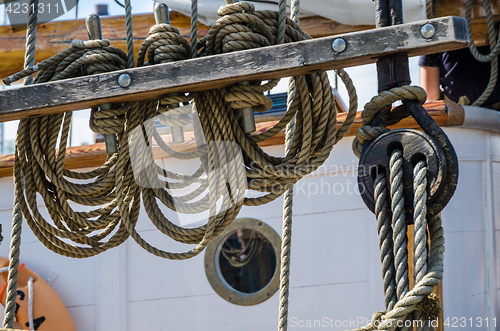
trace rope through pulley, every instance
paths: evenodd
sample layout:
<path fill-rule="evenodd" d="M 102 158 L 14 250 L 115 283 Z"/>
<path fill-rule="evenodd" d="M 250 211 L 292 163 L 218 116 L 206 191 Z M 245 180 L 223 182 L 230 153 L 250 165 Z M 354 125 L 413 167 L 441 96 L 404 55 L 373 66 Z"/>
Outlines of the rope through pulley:
<path fill-rule="evenodd" d="M 408 68 L 408 57 L 404 54 L 381 58 L 377 62 L 377 69 L 379 85 L 379 94 L 366 104 L 362 113 L 363 125 L 358 131 L 353 143 L 353 151 L 360 159 L 358 175 L 358 183 L 363 200 L 376 215 L 381 259 L 385 301 L 385 311 L 374 314 L 372 323 L 358 330 L 411 330 L 415 324 L 418 330 L 433 329 L 429 321 L 438 317 L 440 312 L 436 297 L 431 294 L 434 286 L 438 285 L 442 277 L 444 244 L 443 231 L 439 214 L 454 193 L 458 178 L 458 160 L 452 145 L 446 135 L 421 106 L 427 98 L 425 91 L 419 87 L 411 86 Z M 378 0 L 376 4 L 377 10 L 377 27 L 402 24 L 402 1 Z M 414 223 L 414 287 L 410 290 L 408 270 L 408 251 L 407 224 Z M 405 129 L 390 131 L 387 127 L 411 115 L 426 133 Z M 391 111 L 391 105 L 397 101 L 402 101 L 402 105 Z M 427 230 L 430 237 L 430 253 L 427 249 Z"/>

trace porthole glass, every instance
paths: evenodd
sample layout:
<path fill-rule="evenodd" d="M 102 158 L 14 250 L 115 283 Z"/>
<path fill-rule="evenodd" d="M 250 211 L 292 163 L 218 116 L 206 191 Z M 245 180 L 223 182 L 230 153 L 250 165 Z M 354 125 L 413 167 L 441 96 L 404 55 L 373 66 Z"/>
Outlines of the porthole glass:
<path fill-rule="evenodd" d="M 279 263 L 281 240 L 275 231 L 268 225 L 256 219 L 245 218 L 236 220 L 218 237 L 211 242 L 207 248 L 205 259 L 205 268 L 208 279 L 215 291 L 226 300 L 232 303 L 242 305 L 253 305 L 265 301 L 275 293 L 279 286 Z"/>
<path fill-rule="evenodd" d="M 274 275 L 276 267 L 276 254 L 270 242 L 260 232 L 250 229 L 240 228 L 229 235 L 221 244 L 219 256 L 219 265 L 220 271 L 224 279 L 231 287 L 237 291 L 248 294 L 255 293 L 263 289 L 271 280 Z"/>

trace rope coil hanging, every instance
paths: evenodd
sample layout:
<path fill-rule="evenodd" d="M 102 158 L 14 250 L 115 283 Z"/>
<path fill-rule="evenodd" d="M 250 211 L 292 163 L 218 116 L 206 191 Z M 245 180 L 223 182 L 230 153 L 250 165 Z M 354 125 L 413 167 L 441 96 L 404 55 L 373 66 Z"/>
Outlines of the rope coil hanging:
<path fill-rule="evenodd" d="M 42 217 L 34 203 L 23 203 L 23 209 L 34 232 L 47 247 L 66 256 L 83 257 L 92 256 L 121 243 L 130 235 L 146 250 L 156 255 L 172 259 L 185 259 L 199 254 L 213 237 L 219 234 L 233 221 L 242 205 L 260 205 L 274 200 L 301 178 L 319 167 L 327 158 L 334 144 L 345 135 L 355 118 L 357 104 L 354 87 L 347 74 L 339 69 L 338 74 L 347 85 L 350 96 L 349 115 L 337 132 L 335 103 L 326 72 L 294 77 L 296 91 L 283 118 L 271 130 L 255 135 L 245 135 L 238 122 L 239 109 L 250 106 L 257 111 L 267 110 L 272 103 L 263 93 L 276 85 L 277 81 L 264 83 L 252 82 L 247 86 L 238 86 L 184 95 L 170 95 L 163 97 L 158 107 L 158 99 L 121 105 L 107 113 L 93 111 L 93 128 L 99 128 L 101 133 L 118 133 L 119 153 L 110 156 L 102 167 L 87 173 L 79 173 L 64 169 L 64 153 L 70 119 L 70 114 L 37 119 L 21 126 L 24 133 L 19 135 L 18 154 L 25 155 L 32 150 L 36 160 L 24 157 L 23 172 L 30 173 L 29 184 L 33 192 L 15 191 L 21 199 L 31 201 L 37 191 L 41 193 L 54 221 L 53 226 Z M 257 12 L 250 3 L 238 3 L 221 7 L 218 13 L 222 16 L 198 47 L 202 56 L 277 44 L 278 14 L 270 11 Z M 111 48 L 105 39 L 85 42 L 75 41 L 73 47 L 85 47 L 81 52 L 94 60 L 94 52 L 100 52 L 98 56 L 114 57 L 108 66 L 94 66 L 67 56 L 58 55 L 15 75 L 11 81 L 39 70 L 37 78 L 52 79 L 63 72 L 69 77 L 76 68 L 84 67 L 101 72 L 127 67 L 128 59 L 123 52 Z M 137 61 L 137 66 L 148 65 L 192 57 L 189 44 L 179 35 L 178 30 L 167 24 L 160 24 L 153 27 L 140 49 Z M 176 113 L 178 109 L 170 105 L 185 104 L 193 99 L 196 110 L 193 114 L 193 124 L 199 148 L 195 152 L 184 153 L 176 152 L 163 140 L 150 120 L 158 114 L 171 115 L 169 124 L 184 125 L 190 113 Z M 162 251 L 147 243 L 135 230 L 142 198 L 148 217 L 160 231 L 178 242 L 199 245 L 186 253 L 173 253 Z M 184 159 L 200 158 L 202 166 L 192 174 L 176 174 L 155 164 L 151 149 L 152 141 L 173 157 Z M 275 136 L 296 116 L 294 137 L 285 158 L 267 155 L 256 143 Z M 179 227 L 164 216 L 158 202 L 176 212 L 189 214 L 209 211 L 210 216 L 207 224 L 196 228 Z M 286 19 L 284 42 L 292 42 L 310 38 L 292 20 Z M 91 211 L 75 211 L 68 207 L 68 200 L 98 208 Z M 186 187 L 193 184 L 198 187 L 186 196 L 174 197 L 170 191 Z M 143 166 L 141 174 L 134 173 L 132 156 L 141 160 Z M 244 187 L 265 193 L 257 197 L 244 197 Z M 239 154 L 245 167 L 225 166 Z M 128 144 L 140 136 L 146 143 L 144 147 Z M 89 183 L 68 182 L 64 176 L 80 180 L 94 179 Z M 223 207 L 217 213 L 216 202 L 218 197 L 224 197 Z M 61 127 L 62 138 L 56 155 L 56 140 Z M 38 129 L 50 123 L 48 131 Z M 45 173 L 49 174 L 45 181 L 40 176 Z M 222 148 L 217 142 L 229 143 Z M 70 49 L 61 54 L 75 53 Z M 73 240 L 77 245 L 69 244 L 67 240 Z M 14 178 L 19 182 L 21 173 Z"/>

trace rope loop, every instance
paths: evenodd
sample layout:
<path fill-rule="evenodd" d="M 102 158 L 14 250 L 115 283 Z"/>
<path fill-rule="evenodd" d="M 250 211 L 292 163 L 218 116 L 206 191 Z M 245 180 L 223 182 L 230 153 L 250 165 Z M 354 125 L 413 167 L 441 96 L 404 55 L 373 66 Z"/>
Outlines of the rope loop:
<path fill-rule="evenodd" d="M 80 40 L 76 39 L 71 42 L 71 46 L 76 48 L 83 49 L 97 49 L 110 46 L 110 40 L 105 39 L 99 40 Z"/>
<path fill-rule="evenodd" d="M 364 106 L 364 110 L 362 112 L 363 125 L 369 124 L 377 113 L 385 107 L 391 105 L 395 102 L 405 100 L 418 100 L 420 104 L 424 104 L 427 98 L 427 95 L 424 89 L 418 86 L 413 86 L 405 85 L 407 86 L 397 87 L 393 88 L 388 91 L 384 91 L 380 93 L 374 97 Z"/>
<path fill-rule="evenodd" d="M 373 97 L 369 102 L 365 104 L 364 109 L 361 114 L 363 126 L 358 129 L 352 145 L 354 154 L 359 158 L 362 152 L 365 141 L 372 141 L 390 130 L 384 126 L 376 126 L 372 127 L 370 124 L 376 115 L 381 111 L 392 105 L 395 101 L 412 100 L 417 100 L 420 104 L 424 104 L 427 98 L 425 90 L 418 86 L 411 86 L 407 85 L 405 86 L 392 88 L 388 91 L 384 91 Z M 397 107 L 389 116 L 394 115 L 393 117 L 398 119 L 391 121 L 391 124 L 395 124 L 401 120 L 401 108 Z M 410 113 L 404 112 L 406 117 Z"/>
<path fill-rule="evenodd" d="M 129 107 L 126 105 L 119 105 L 118 107 L 110 109 L 105 110 L 101 108 L 92 108 L 89 122 L 89 126 L 92 131 L 96 133 L 103 134 L 114 134 L 121 133 L 123 130 L 125 122 L 125 115 Z"/>
<path fill-rule="evenodd" d="M 236 2 L 238 3 L 229 4 L 220 7 L 217 12 L 220 17 L 224 16 L 242 12 L 252 14 L 255 10 L 255 5 L 249 2 Z"/>
<path fill-rule="evenodd" d="M 177 61 L 187 59 L 191 57 L 191 48 L 187 40 L 181 36 L 179 31 L 175 26 L 168 24 L 157 24 L 150 29 L 148 38 L 143 43 L 140 48 L 137 62 L 137 66 L 145 65 L 144 60 L 147 52 L 148 62 L 146 63 L 150 65 Z"/>
<path fill-rule="evenodd" d="M 276 86 L 279 80 L 273 80 L 268 83 L 261 85 L 259 81 L 256 84 L 247 86 L 235 85 L 229 87 L 225 97 L 226 102 L 230 103 L 232 109 L 239 109 L 252 107 L 254 112 L 264 112 L 270 110 L 272 107 L 272 103 L 271 99 L 263 94 L 265 92 Z"/>

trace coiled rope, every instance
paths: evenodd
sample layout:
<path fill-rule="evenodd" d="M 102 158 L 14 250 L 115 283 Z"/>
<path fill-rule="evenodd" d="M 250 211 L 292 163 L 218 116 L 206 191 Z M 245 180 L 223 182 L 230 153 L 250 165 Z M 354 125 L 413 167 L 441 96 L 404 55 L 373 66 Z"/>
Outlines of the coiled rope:
<path fill-rule="evenodd" d="M 118 128 L 118 154 L 111 155 L 103 166 L 88 173 L 78 173 L 64 169 L 64 157 L 70 114 L 59 115 L 29 120 L 21 126 L 17 153 L 22 157 L 22 167 L 27 183 L 26 193 L 20 187 L 15 193 L 23 200 L 22 211 L 35 234 L 48 248 L 62 255 L 82 258 L 94 255 L 120 244 L 130 235 L 143 248 L 155 255 L 171 259 L 186 259 L 199 254 L 213 238 L 223 231 L 234 219 L 243 205 L 254 206 L 273 201 L 301 178 L 319 167 L 327 158 L 334 144 L 344 136 L 354 121 L 357 105 L 355 90 L 347 74 L 339 69 L 338 73 L 347 86 L 350 96 L 350 108 L 345 122 L 337 132 L 336 125 L 336 110 L 333 95 L 325 72 L 295 77 L 296 91 L 283 118 L 272 129 L 257 135 L 246 135 L 238 124 L 239 108 L 251 107 L 257 111 L 267 110 L 272 105 L 263 93 L 276 85 L 277 81 L 251 83 L 247 86 L 237 86 L 197 93 L 164 96 L 158 107 L 158 99 L 111 106 L 110 120 L 104 120 L 94 111 L 94 127 L 102 128 L 102 132 Z M 257 12 L 250 3 L 238 3 L 221 7 L 218 12 L 221 16 L 206 38 L 198 43 L 199 56 L 217 54 L 277 44 L 278 13 L 269 11 Z M 168 115 L 174 108 L 169 105 L 184 104 L 193 99 L 197 111 L 192 114 L 198 148 L 195 152 L 181 153 L 171 149 L 158 133 L 151 119 L 159 114 Z M 165 23 L 153 27 L 138 53 L 137 66 L 148 65 L 192 57 L 191 48 L 174 27 Z M 160 231 L 178 242 L 198 245 L 187 252 L 177 253 L 163 251 L 146 242 L 135 230 L 142 198 L 148 217 Z M 15 75 L 14 80 L 39 70 L 43 81 L 70 77 L 75 67 L 92 68 L 90 64 L 58 55 Z M 151 149 L 152 140 L 173 157 L 183 159 L 200 158 L 202 166 L 192 174 L 176 174 L 155 164 Z M 108 68 L 98 67 L 104 71 L 128 65 L 128 57 L 107 45 L 105 40 L 87 42 L 74 41 L 74 47 L 83 43 L 88 58 L 106 55 Z M 296 116 L 296 123 L 289 151 L 284 158 L 267 155 L 256 143 L 275 136 Z M 194 228 L 177 226 L 165 217 L 158 203 L 179 213 L 192 214 L 209 211 L 208 224 Z M 311 38 L 290 19 L 286 19 L 285 43 Z M 38 211 L 34 202 L 37 190 L 42 196 L 55 225 L 46 221 Z M 90 211 L 76 211 L 69 207 L 68 200 L 84 205 L 98 207 Z M 173 191 L 195 185 L 194 191 L 183 196 L 174 196 Z M 244 197 L 246 188 L 262 192 L 260 197 Z M 62 134 L 56 155 L 56 142 L 60 129 Z M 20 181 L 21 173 L 20 169 L 15 176 L 15 181 Z M 101 49 L 93 49 L 95 43 L 100 43 Z M 222 206 L 217 206 L 218 199 L 222 197 Z M 140 169 L 134 169 L 140 159 Z M 77 180 L 69 182 L 65 177 Z M 115 109 L 122 109 L 118 115 Z"/>

